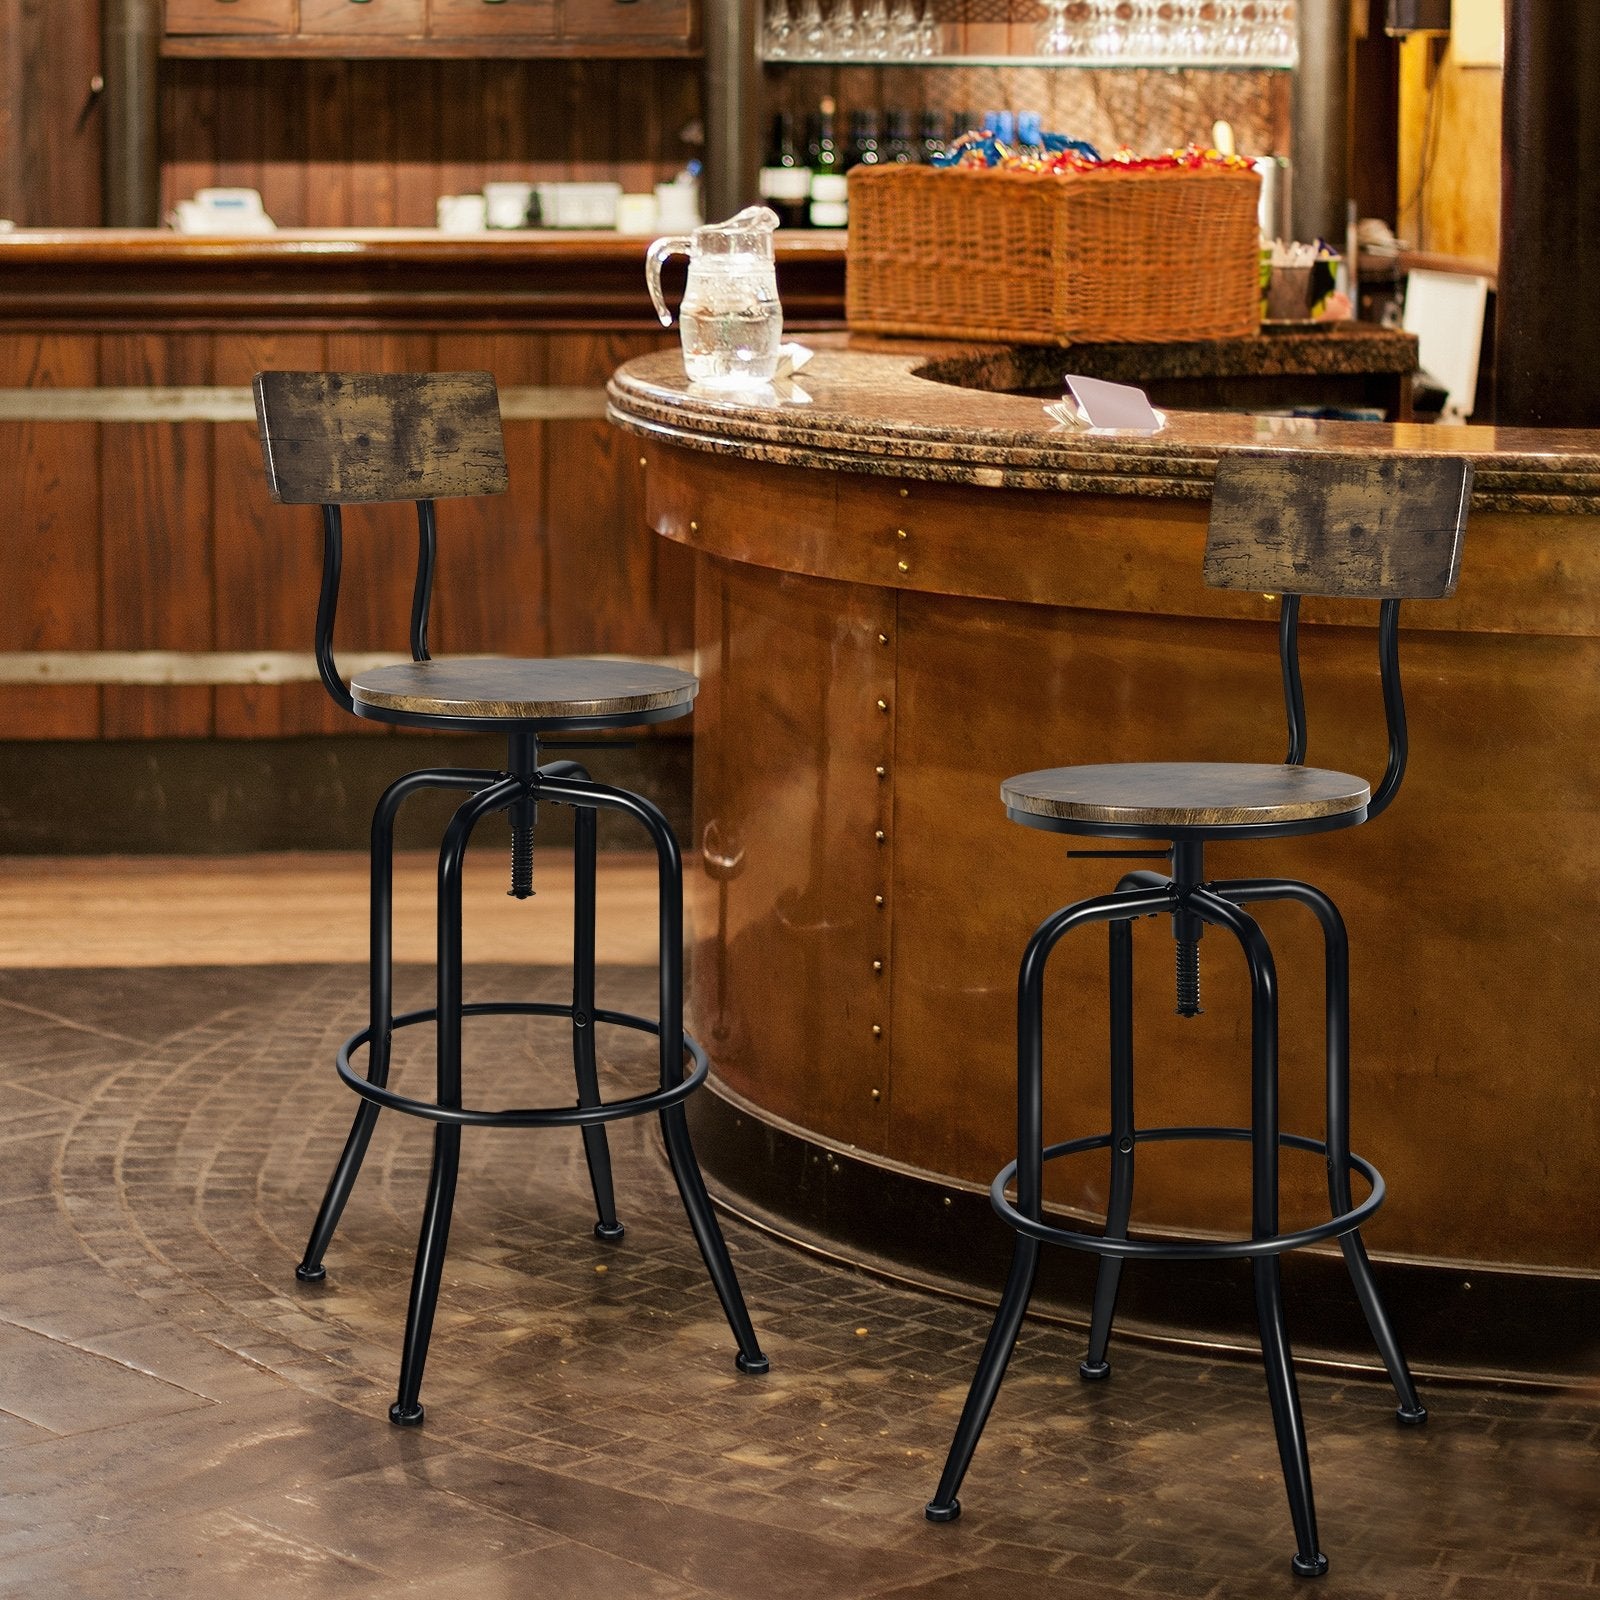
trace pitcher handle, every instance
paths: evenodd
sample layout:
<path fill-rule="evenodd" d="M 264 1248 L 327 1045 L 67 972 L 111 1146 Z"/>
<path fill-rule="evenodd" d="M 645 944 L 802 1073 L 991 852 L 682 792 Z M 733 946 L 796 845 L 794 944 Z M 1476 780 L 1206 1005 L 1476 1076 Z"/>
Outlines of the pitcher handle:
<path fill-rule="evenodd" d="M 646 279 L 652 301 L 662 326 L 671 327 L 672 314 L 665 301 L 661 286 L 661 271 L 664 261 L 672 254 L 692 255 L 693 242 L 689 236 L 672 236 L 658 239 L 650 245 L 646 260 Z"/>

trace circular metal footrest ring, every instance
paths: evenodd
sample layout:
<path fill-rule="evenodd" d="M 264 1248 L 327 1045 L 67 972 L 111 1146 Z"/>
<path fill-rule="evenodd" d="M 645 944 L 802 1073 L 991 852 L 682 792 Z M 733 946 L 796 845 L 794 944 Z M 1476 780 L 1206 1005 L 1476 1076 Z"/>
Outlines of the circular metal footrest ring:
<path fill-rule="evenodd" d="M 1006 1196 L 1005 1190 L 1016 1178 L 1018 1162 L 1010 1162 L 996 1177 L 990 1189 L 991 1204 L 1003 1220 L 1015 1230 L 1045 1242 L 1103 1256 L 1195 1260 L 1263 1257 L 1282 1253 L 1354 1231 L 1380 1209 L 1386 1194 L 1383 1176 L 1373 1164 L 1352 1152 L 1348 1157 L 1349 1169 L 1361 1175 L 1372 1187 L 1367 1199 L 1322 1223 L 1294 1232 L 1241 1240 L 1138 1240 L 1116 1239 L 1060 1227 L 1024 1216 Z M 1139 1129 L 1134 1134 L 1135 1143 L 1194 1140 L 1251 1141 L 1253 1134 L 1249 1128 L 1198 1126 Z M 1106 1133 L 1053 1144 L 1042 1151 L 1043 1162 L 1113 1145 L 1112 1134 Z M 1279 1132 L 1279 1145 L 1327 1155 L 1327 1142 L 1296 1134 Z"/>
<path fill-rule="evenodd" d="M 683 1101 L 706 1080 L 709 1062 L 703 1047 L 685 1032 L 683 1046 L 694 1062 L 693 1070 L 676 1084 L 592 1107 L 511 1108 L 499 1110 L 448 1107 L 402 1095 L 359 1075 L 349 1062 L 352 1051 L 371 1042 L 371 1026 L 348 1037 L 335 1058 L 339 1075 L 353 1091 L 379 1106 L 439 1123 L 460 1126 L 489 1126 L 584 1127 L 663 1110 Z M 462 1005 L 462 1015 L 534 1015 L 573 1018 L 574 1006 L 541 1002 L 481 1002 Z M 607 1023 L 659 1036 L 659 1022 L 627 1013 L 596 1008 L 590 1015 L 591 1023 Z M 391 1032 L 437 1019 L 437 1007 L 403 1014 L 392 1019 Z"/>

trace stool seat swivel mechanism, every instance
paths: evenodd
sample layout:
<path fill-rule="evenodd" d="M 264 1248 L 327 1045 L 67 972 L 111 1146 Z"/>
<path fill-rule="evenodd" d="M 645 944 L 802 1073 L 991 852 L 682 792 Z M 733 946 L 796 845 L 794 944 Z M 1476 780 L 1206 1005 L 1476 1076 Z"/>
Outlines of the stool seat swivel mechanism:
<path fill-rule="evenodd" d="M 752 1374 L 768 1370 L 690 1143 L 683 1102 L 707 1077 L 706 1053 L 682 1028 L 682 859 L 668 819 L 647 799 L 593 780 L 576 760 L 540 761 L 542 737 L 660 722 L 689 712 L 699 685 L 691 674 L 663 666 L 607 660 L 431 659 L 427 637 L 436 549 L 436 499 L 502 493 L 508 484 L 495 385 L 485 373 L 363 374 L 266 372 L 254 382 L 268 486 L 278 503 L 322 506 L 325 561 L 315 640 L 321 678 L 334 700 L 357 716 L 402 727 L 503 734 L 508 758 L 502 771 L 432 767 L 399 777 L 379 799 L 371 829 L 370 1021 L 338 1050 L 337 1071 L 361 1100 L 296 1274 L 305 1283 L 324 1278 L 323 1259 L 359 1172 L 380 1108 L 424 1119 L 434 1127 L 434 1157 L 416 1258 L 394 1422 L 414 1426 L 424 1419 L 419 1396 L 439 1291 L 455 1192 L 463 1127 L 578 1128 L 583 1140 L 602 1241 L 621 1240 L 605 1125 L 621 1118 L 656 1113 L 687 1217 L 737 1343 L 737 1367 Z M 573 808 L 575 901 L 572 1003 L 464 1002 L 462 992 L 462 876 L 466 850 L 477 826 L 494 812 L 508 813 L 512 836 L 511 895 L 522 900 L 533 895 L 533 835 L 541 802 Z M 334 663 L 333 636 L 342 565 L 343 506 L 407 501 L 417 505 L 418 559 L 411 620 L 411 662 L 358 673 L 347 686 Z M 597 815 L 602 809 L 621 813 L 643 826 L 657 856 L 659 889 L 659 1016 L 653 1019 L 598 1007 L 595 998 Z M 392 856 L 396 815 L 407 798 L 428 789 L 465 791 L 441 846 L 438 871 L 437 998 L 432 1008 L 392 1014 Z M 570 1018 L 576 1096 L 572 1104 L 482 1110 L 463 1105 L 462 1020 L 489 1014 Z M 658 1040 L 659 1087 L 623 1099 L 601 1099 L 595 1038 L 597 1024 L 633 1029 Z M 400 1029 L 432 1025 L 436 1038 L 437 1096 L 430 1101 L 399 1094 L 388 1086 L 392 1042 Z M 364 1074 L 351 1060 L 364 1047 Z"/>
<path fill-rule="evenodd" d="M 1204 851 L 1209 841 L 1262 840 L 1351 828 L 1375 817 L 1394 800 L 1405 770 L 1408 741 L 1397 654 L 1400 599 L 1449 596 L 1454 590 L 1471 481 L 1471 466 L 1462 460 L 1247 452 L 1223 457 L 1215 480 L 1205 566 L 1209 586 L 1281 595 L 1279 640 L 1290 749 L 1284 764 L 1158 763 L 1056 768 L 1010 778 L 1000 789 L 1008 818 L 1031 828 L 1121 842 L 1165 841 L 1166 848 L 1070 852 L 1166 857 L 1169 870 L 1129 870 L 1114 892 L 1071 904 L 1045 920 L 1026 946 L 1018 981 L 1018 1154 L 991 1186 L 993 1208 L 1017 1235 L 1011 1271 L 927 1518 L 945 1523 L 960 1516 L 959 1490 L 1004 1376 L 1032 1292 L 1041 1243 L 1099 1255 L 1083 1379 L 1104 1379 L 1121 1266 L 1129 1259 L 1250 1260 L 1271 1411 L 1296 1540 L 1292 1571 L 1308 1578 L 1328 1570 L 1319 1544 L 1305 1434 L 1283 1314 L 1280 1257 L 1286 1251 L 1337 1237 L 1370 1330 L 1398 1399 L 1398 1421 L 1418 1425 L 1427 1417 L 1382 1301 L 1359 1231 L 1385 1198 L 1380 1172 L 1349 1148 L 1349 944 L 1334 901 L 1313 885 L 1286 879 L 1207 880 Z M 1251 1126 L 1138 1127 L 1133 1112 L 1133 922 L 1145 917 L 1169 917 L 1177 952 L 1178 1012 L 1199 1015 L 1198 943 L 1205 927 L 1224 931 L 1242 949 L 1251 983 Z M 1299 600 L 1303 594 L 1380 600 L 1379 665 L 1388 732 L 1389 762 L 1375 795 L 1359 776 L 1305 767 L 1306 723 L 1298 654 Z M 1109 927 L 1110 1130 L 1046 1146 L 1043 1125 L 1043 983 L 1050 954 L 1070 931 L 1099 923 Z M 1297 903 L 1318 919 L 1324 941 L 1326 1125 L 1321 1139 L 1279 1130 L 1277 980 L 1271 948 L 1247 906 L 1273 900 Z M 1140 1144 L 1178 1140 L 1237 1140 L 1252 1147 L 1251 1237 L 1235 1239 L 1130 1238 L 1135 1156 Z M 1103 1233 L 1061 1226 L 1045 1218 L 1042 1197 L 1044 1163 L 1093 1150 L 1110 1151 L 1111 1181 Z M 1279 1231 L 1278 1166 L 1280 1147 L 1312 1151 L 1325 1158 L 1331 1216 L 1309 1227 Z M 1364 1199 L 1354 1199 L 1352 1173 L 1368 1186 Z"/>

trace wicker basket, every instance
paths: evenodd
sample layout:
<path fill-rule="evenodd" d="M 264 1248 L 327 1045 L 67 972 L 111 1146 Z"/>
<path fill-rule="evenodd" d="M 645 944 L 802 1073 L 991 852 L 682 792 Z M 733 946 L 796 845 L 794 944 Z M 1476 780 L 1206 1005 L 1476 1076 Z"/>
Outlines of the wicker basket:
<path fill-rule="evenodd" d="M 1106 169 L 1061 176 L 1020 171 L 899 167 L 856 170 L 851 176 L 846 319 L 862 331 L 1046 343 L 1186 341 L 1247 336 L 1257 331 L 1260 299 L 1257 206 L 1260 178 L 1250 169 L 1141 170 Z"/>

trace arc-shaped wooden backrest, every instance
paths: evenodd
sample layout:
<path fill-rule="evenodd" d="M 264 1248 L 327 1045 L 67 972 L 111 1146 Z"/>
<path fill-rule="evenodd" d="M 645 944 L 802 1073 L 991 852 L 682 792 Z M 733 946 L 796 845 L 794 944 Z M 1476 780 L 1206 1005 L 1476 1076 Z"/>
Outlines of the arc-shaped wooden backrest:
<path fill-rule="evenodd" d="M 264 462 L 272 499 L 285 504 L 341 504 L 429 500 L 505 492 L 508 482 L 497 394 L 492 376 L 479 372 L 388 374 L 362 373 L 264 372 L 255 375 L 254 390 Z"/>
<path fill-rule="evenodd" d="M 1386 599 L 1441 598 L 1454 593 L 1473 474 L 1471 463 L 1459 457 L 1263 451 L 1224 455 L 1219 462 L 1213 490 L 1204 572 L 1206 584 L 1218 588 L 1319 596 Z"/>

